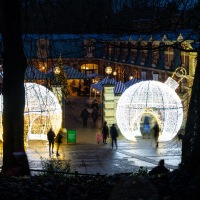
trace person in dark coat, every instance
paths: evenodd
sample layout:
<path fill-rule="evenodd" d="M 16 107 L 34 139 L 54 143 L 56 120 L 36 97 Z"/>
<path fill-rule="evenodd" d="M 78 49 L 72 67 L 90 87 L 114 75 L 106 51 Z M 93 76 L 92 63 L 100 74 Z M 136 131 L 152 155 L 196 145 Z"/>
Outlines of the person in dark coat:
<path fill-rule="evenodd" d="M 55 134 L 53 130 L 52 129 L 51 127 L 47 134 L 47 138 L 49 143 L 49 151 L 51 154 L 51 149 L 53 154 L 54 153 L 53 148 L 54 150 L 54 142 Z"/>
<path fill-rule="evenodd" d="M 61 145 L 63 136 L 62 130 L 60 130 L 57 135 L 56 138 L 57 147 L 56 156 L 60 156 L 59 151 L 60 143 Z"/>
<path fill-rule="evenodd" d="M 89 115 L 89 113 L 86 107 L 82 110 L 81 115 L 81 117 L 83 121 L 83 127 L 87 127 L 87 122 Z"/>
<path fill-rule="evenodd" d="M 110 135 L 112 140 L 111 147 L 112 145 L 112 150 L 114 145 L 114 143 L 117 150 L 118 145 L 117 147 L 117 142 L 118 132 L 115 126 L 115 124 L 111 124 L 113 125 L 110 127 Z"/>
<path fill-rule="evenodd" d="M 96 121 L 98 117 L 98 111 L 96 107 L 94 107 L 92 113 L 92 118 L 94 123 L 96 123 Z"/>
<path fill-rule="evenodd" d="M 156 147 L 158 147 L 158 143 L 159 131 L 160 131 L 158 123 L 156 122 L 153 128 L 154 132 L 154 136 Z"/>
<path fill-rule="evenodd" d="M 94 101 L 92 103 L 92 108 L 96 107 L 97 111 L 98 109 L 98 104 L 96 99 L 94 99 Z"/>
<path fill-rule="evenodd" d="M 168 169 L 164 166 L 165 162 L 164 164 L 164 159 L 161 159 L 158 164 L 159 165 L 153 168 L 153 169 L 149 171 L 149 175 L 151 176 L 160 175 L 166 175 L 169 171 L 169 169 Z"/>
<path fill-rule="evenodd" d="M 106 141 L 109 136 L 109 128 L 108 130 L 107 122 L 105 121 L 102 128 L 103 140 L 103 144 L 107 144 L 107 142 Z"/>

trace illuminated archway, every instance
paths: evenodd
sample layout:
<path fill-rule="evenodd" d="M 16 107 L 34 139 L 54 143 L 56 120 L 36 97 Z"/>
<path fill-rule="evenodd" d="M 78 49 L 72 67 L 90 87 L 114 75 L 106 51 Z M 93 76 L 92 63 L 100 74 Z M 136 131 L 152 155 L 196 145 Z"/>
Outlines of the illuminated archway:
<path fill-rule="evenodd" d="M 160 132 L 159 141 L 168 141 L 172 139 L 176 135 L 180 128 L 182 123 L 183 117 L 183 110 L 181 101 L 175 91 L 166 84 L 156 81 L 142 81 L 130 87 L 123 93 L 118 102 L 116 113 L 116 117 L 118 126 L 122 134 L 129 140 L 137 141 L 136 140 L 135 136 L 141 136 L 140 125 L 140 121 L 142 116 L 145 112 L 153 115 L 157 121 L 160 127 Z"/>
<path fill-rule="evenodd" d="M 25 83 L 25 103 L 24 118 L 24 122 L 25 140 L 31 139 L 36 140 L 38 139 L 47 140 L 47 131 L 48 131 L 50 127 L 52 127 L 56 134 L 58 132 L 61 126 L 62 120 L 62 112 L 61 107 L 57 98 L 56 97 L 50 90 L 43 86 L 35 83 Z M 2 123 L 3 100 L 3 99 L 2 95 L 0 95 L 0 111 L 1 115 L 0 117 L 1 121 L 0 126 L 0 138 L 2 141 L 2 136 L 3 132 Z"/>

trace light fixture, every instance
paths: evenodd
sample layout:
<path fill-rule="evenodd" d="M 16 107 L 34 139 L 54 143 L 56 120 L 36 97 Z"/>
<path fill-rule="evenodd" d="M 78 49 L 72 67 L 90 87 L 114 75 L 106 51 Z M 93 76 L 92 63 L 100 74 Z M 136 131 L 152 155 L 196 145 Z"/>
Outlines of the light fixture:
<path fill-rule="evenodd" d="M 105 73 L 109 75 L 112 73 L 112 67 L 108 66 L 105 68 Z"/>
<path fill-rule="evenodd" d="M 132 80 L 134 78 L 131 74 L 131 76 L 129 76 L 129 80 Z"/>
<path fill-rule="evenodd" d="M 135 78 L 139 79 L 138 78 L 138 71 L 135 69 L 133 69 Z"/>
<path fill-rule="evenodd" d="M 54 73 L 55 75 L 59 75 L 61 71 L 60 67 L 58 66 L 57 65 L 54 69 Z"/>
<path fill-rule="evenodd" d="M 115 79 L 116 81 L 117 72 L 115 70 L 113 73 Z"/>
<path fill-rule="evenodd" d="M 179 97 L 174 90 L 168 85 L 164 83 L 157 81 L 142 81 L 131 86 L 123 93 L 118 102 L 116 113 L 116 117 L 118 126 L 122 134 L 129 140 L 136 141 L 135 136 L 141 136 L 140 126 L 141 120 L 143 116 L 148 115 L 152 115 L 152 122 L 157 121 L 159 125 L 160 129 L 159 141 L 168 141 L 174 138 L 179 130 L 182 124 L 183 118 L 183 107 L 181 101 Z"/>

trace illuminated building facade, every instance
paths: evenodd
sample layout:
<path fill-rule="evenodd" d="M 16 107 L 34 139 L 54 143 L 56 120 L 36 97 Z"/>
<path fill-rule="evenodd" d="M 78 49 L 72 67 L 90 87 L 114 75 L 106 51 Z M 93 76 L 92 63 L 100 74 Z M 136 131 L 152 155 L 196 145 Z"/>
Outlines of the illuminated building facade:
<path fill-rule="evenodd" d="M 144 80 L 156 80 L 164 83 L 169 77 L 171 77 L 176 69 L 181 66 L 185 69 L 187 73 L 184 79 L 181 80 L 177 89 L 176 92 L 182 101 L 184 112 L 183 118 L 185 119 L 195 72 L 197 51 L 194 53 L 196 37 L 192 35 L 189 36 L 187 31 L 181 31 L 178 34 L 172 33 L 149 35 L 133 35 L 117 37 L 112 35 L 58 35 L 24 35 L 24 48 L 28 63 L 30 65 L 45 73 L 55 68 L 57 65 L 60 54 L 62 55 L 63 66 L 68 66 L 81 72 L 87 76 L 94 73 L 106 76 L 105 69 L 108 65 L 112 68 L 112 72 L 109 76 L 117 81 L 125 82 L 129 80 L 129 77 L 133 77 Z M 114 104 L 108 111 L 113 113 L 116 108 L 116 100 Z M 176 76 L 173 78 L 178 81 L 180 77 Z M 88 84 L 86 79 L 83 84 Z M 180 50 L 182 49 L 187 51 Z"/>

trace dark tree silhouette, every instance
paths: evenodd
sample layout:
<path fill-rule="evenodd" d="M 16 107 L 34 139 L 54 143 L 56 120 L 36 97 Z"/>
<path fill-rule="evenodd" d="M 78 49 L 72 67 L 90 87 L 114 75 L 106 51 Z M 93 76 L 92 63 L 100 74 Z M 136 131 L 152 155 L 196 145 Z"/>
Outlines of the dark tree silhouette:
<path fill-rule="evenodd" d="M 189 174 L 194 175 L 200 175 L 200 170 L 199 172 L 200 166 L 200 156 L 199 158 L 200 152 L 200 105 L 199 107 L 200 101 L 200 51 L 200 47 L 198 50 L 197 65 L 195 73 L 195 77 L 194 79 L 191 98 L 189 108 L 187 121 L 185 131 L 185 133 L 182 139 L 182 156 L 181 169 Z"/>
<path fill-rule="evenodd" d="M 27 157 L 25 152 L 24 143 L 24 115 L 25 99 L 24 76 L 25 70 L 27 65 L 25 56 L 23 50 L 21 29 L 20 2 L 19 0 L 11 1 L 13 0 L 3 0 L 3 66 L 4 75 L 3 84 L 3 158 L 2 175 L 13 175 L 17 176 L 30 175 L 30 172 Z"/>

